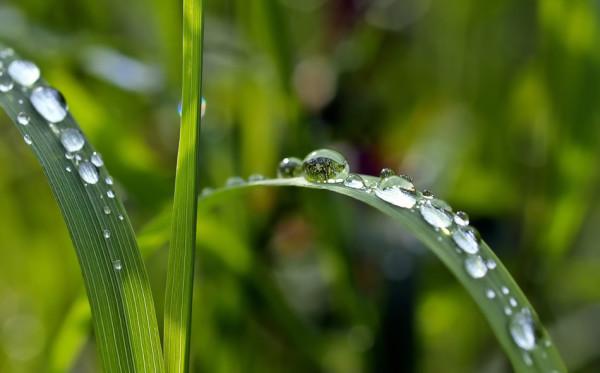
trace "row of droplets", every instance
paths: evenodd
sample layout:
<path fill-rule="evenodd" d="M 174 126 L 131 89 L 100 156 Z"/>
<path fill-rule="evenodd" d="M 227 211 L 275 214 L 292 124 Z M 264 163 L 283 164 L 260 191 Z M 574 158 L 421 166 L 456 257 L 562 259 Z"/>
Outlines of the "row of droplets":
<path fill-rule="evenodd" d="M 468 214 L 462 211 L 454 212 L 449 204 L 425 190 L 418 192 L 411 178 L 405 175 L 396 175 L 394 171 L 388 168 L 381 169 L 379 179 L 365 178 L 358 174 L 350 173 L 350 167 L 344 156 L 334 150 L 320 149 L 310 153 L 302 160 L 295 157 L 284 158 L 279 164 L 277 174 L 280 178 L 302 177 L 309 182 L 314 183 L 340 184 L 352 189 L 364 191 L 396 207 L 417 212 L 425 222 L 439 233 L 438 240 L 443 240 L 443 236 L 449 236 L 457 249 L 458 253 L 464 254 L 463 265 L 467 274 L 475 280 L 482 279 L 498 266 L 494 258 L 484 259 L 480 250 L 482 242 L 479 232 L 471 226 Z M 506 305 L 502 311 L 509 319 L 508 330 L 514 342 L 524 352 L 523 359 L 528 365 L 533 363 L 529 353 L 539 346 L 541 335 L 537 324 L 529 308 L 520 306 L 505 285 L 496 290 L 488 288 L 485 295 L 490 301 L 499 298 L 504 299 Z M 242 185 L 247 181 L 240 177 L 230 177 L 226 182 L 227 188 Z M 248 182 L 259 182 L 265 179 L 262 175 L 255 174 L 248 178 Z M 206 195 L 211 193 L 213 189 L 205 188 L 202 194 Z M 551 343 L 547 339 L 545 344 L 548 348 Z"/>

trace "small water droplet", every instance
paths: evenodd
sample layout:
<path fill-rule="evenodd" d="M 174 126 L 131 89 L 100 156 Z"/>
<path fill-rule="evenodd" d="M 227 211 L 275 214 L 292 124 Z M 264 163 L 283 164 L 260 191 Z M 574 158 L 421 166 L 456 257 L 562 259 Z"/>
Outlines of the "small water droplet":
<path fill-rule="evenodd" d="M 521 348 L 528 351 L 535 349 L 536 341 L 534 322 L 531 313 L 526 307 L 514 314 L 510 321 L 509 326 L 510 333 L 514 342 Z"/>
<path fill-rule="evenodd" d="M 434 198 L 434 194 L 430 191 L 426 189 L 422 191 L 422 196 L 424 199 L 431 200 Z"/>
<path fill-rule="evenodd" d="M 261 174 L 252 174 L 248 177 L 248 181 L 251 182 L 258 182 L 263 180 L 266 178 Z"/>
<path fill-rule="evenodd" d="M 365 182 L 363 178 L 360 175 L 356 174 L 350 174 L 344 181 L 344 185 L 347 187 L 355 189 L 361 189 L 361 190 L 365 189 Z"/>
<path fill-rule="evenodd" d="M 303 167 L 304 175 L 307 181 L 315 183 L 341 183 L 345 180 L 349 173 L 349 165 L 343 155 L 335 151 L 327 149 L 319 149 L 308 154 L 303 161 Z"/>
<path fill-rule="evenodd" d="M 508 288 L 506 286 L 502 286 L 501 289 L 501 290 L 504 295 L 508 295 L 510 292 Z"/>
<path fill-rule="evenodd" d="M 82 149 L 85 144 L 85 140 L 83 136 L 80 131 L 74 128 L 65 128 L 60 133 L 60 140 L 64 148 L 69 152 L 76 152 Z"/>
<path fill-rule="evenodd" d="M 24 140 L 27 145 L 32 145 L 33 142 L 29 134 L 25 134 L 23 137 Z"/>
<path fill-rule="evenodd" d="M 21 85 L 27 87 L 31 86 L 40 79 L 40 70 L 37 65 L 30 61 L 24 60 L 16 60 L 12 61 L 8 67 L 8 72 L 12 79 Z"/>
<path fill-rule="evenodd" d="M 245 180 L 242 178 L 238 176 L 232 176 L 227 179 L 225 184 L 227 187 L 231 187 L 238 186 L 245 184 Z"/>
<path fill-rule="evenodd" d="M 58 123 L 65 119 L 68 110 L 65 98 L 63 96 L 60 92 L 50 87 L 36 87 L 33 91 L 30 97 L 30 101 L 38 113 L 49 122 L 54 123 Z"/>
<path fill-rule="evenodd" d="M 492 259 L 490 259 L 486 261 L 486 266 L 487 264 L 488 269 L 492 270 L 496 268 L 497 267 L 497 263 Z"/>
<path fill-rule="evenodd" d="M 420 212 L 424 220 L 432 226 L 436 228 L 447 228 L 452 224 L 453 220 L 453 216 L 451 207 L 445 202 L 439 199 L 434 199 L 430 200 L 425 200 L 420 206 Z"/>
<path fill-rule="evenodd" d="M 417 198 L 415 188 L 413 183 L 405 177 L 393 175 L 393 176 L 388 177 L 381 181 L 375 190 L 375 194 L 381 199 L 396 206 L 404 208 L 412 208 L 416 203 Z"/>
<path fill-rule="evenodd" d="M 6 74 L 0 71 L 0 92 L 4 93 L 8 92 L 12 90 L 14 86 L 14 83 L 12 79 Z"/>
<path fill-rule="evenodd" d="M 454 222 L 458 225 L 462 227 L 468 226 L 469 224 L 469 217 L 467 213 L 463 211 L 457 211 L 454 217 Z"/>
<path fill-rule="evenodd" d="M 382 179 L 382 180 L 388 177 L 392 176 L 396 174 L 395 171 L 389 168 L 382 168 L 380 172 L 380 179 Z"/>
<path fill-rule="evenodd" d="M 99 181 L 99 176 L 97 170 L 95 166 L 89 162 L 85 161 L 86 162 L 82 162 L 79 166 L 79 174 L 82 179 L 85 183 L 91 184 L 95 184 Z"/>
<path fill-rule="evenodd" d="M 104 229 L 103 232 L 103 236 L 105 239 L 109 239 L 111 236 L 111 234 L 109 230 L 108 229 Z"/>
<path fill-rule="evenodd" d="M 72 168 L 69 166 L 68 166 L 64 168 L 66 169 L 65 170 L 70 173 L 72 172 Z"/>
<path fill-rule="evenodd" d="M 115 194 L 114 194 L 113 190 L 108 190 L 106 193 L 107 197 L 111 199 L 114 199 L 115 198 Z"/>
<path fill-rule="evenodd" d="M 107 176 L 105 179 L 105 184 L 109 185 L 113 185 L 113 180 L 111 176 Z"/>
<path fill-rule="evenodd" d="M 93 152 L 90 158 L 90 161 L 97 167 L 102 167 L 104 164 L 103 159 L 100 153 L 96 152 Z"/>
<path fill-rule="evenodd" d="M 489 299 L 494 299 L 496 296 L 495 292 L 493 291 L 495 290 L 489 289 L 486 292 L 486 297 Z"/>
<path fill-rule="evenodd" d="M 111 213 L 111 211 L 110 207 L 106 206 L 104 206 L 103 210 L 106 215 L 112 214 Z"/>
<path fill-rule="evenodd" d="M 205 116 L 207 107 L 207 102 L 204 97 L 202 97 L 201 102 L 201 116 L 202 118 Z M 182 114 L 182 102 L 180 101 L 177 108 L 178 114 L 181 118 Z"/>
<path fill-rule="evenodd" d="M 204 187 L 201 192 L 201 196 L 204 197 L 208 196 L 214 192 L 213 188 L 208 187 Z"/>
<path fill-rule="evenodd" d="M 468 274 L 473 278 L 477 279 L 481 278 L 485 276 L 487 272 L 487 268 L 481 256 L 477 255 L 469 255 L 465 260 L 464 264 Z"/>
<path fill-rule="evenodd" d="M 513 307 L 517 307 L 517 302 L 515 298 L 511 297 L 509 300 L 510 305 Z"/>
<path fill-rule="evenodd" d="M 511 308 L 507 306 L 504 309 L 504 311 L 505 315 L 509 316 L 513 314 L 511 313 L 513 313 Z"/>
<path fill-rule="evenodd" d="M 30 117 L 27 113 L 23 112 L 19 112 L 17 116 L 17 122 L 22 125 L 27 126 L 30 122 Z"/>
<path fill-rule="evenodd" d="M 278 166 L 277 173 L 278 177 L 283 178 L 289 178 L 301 176 L 302 172 L 302 161 L 295 157 L 287 157 L 280 162 Z"/>
<path fill-rule="evenodd" d="M 479 251 L 480 241 L 480 236 L 477 230 L 470 226 L 460 226 L 453 232 L 452 237 L 456 245 L 460 248 L 465 252 L 470 254 L 474 254 Z"/>
<path fill-rule="evenodd" d="M 533 365 L 533 361 L 531 357 L 528 353 L 523 353 L 523 359 L 524 363 L 528 366 L 532 366 Z"/>
<path fill-rule="evenodd" d="M 18 99 L 17 101 L 19 105 L 23 105 L 24 104 L 24 100 L 22 99 Z"/>
<path fill-rule="evenodd" d="M 54 135 L 59 136 L 60 132 L 59 128 L 54 124 L 49 122 L 48 121 L 48 126 Z"/>
<path fill-rule="evenodd" d="M 118 218 L 121 222 L 122 221 L 124 220 L 124 216 L 120 214 L 119 213 Z"/>
<path fill-rule="evenodd" d="M 552 346 L 552 342 L 548 339 L 547 338 L 544 342 L 544 346 L 546 347 L 550 347 Z"/>
<path fill-rule="evenodd" d="M 5 48 L 1 50 L 0 51 L 0 58 L 4 59 L 5 58 L 10 57 L 14 55 L 14 50 L 11 48 Z"/>
<path fill-rule="evenodd" d="M 121 260 L 116 259 L 114 260 L 113 261 L 113 268 L 117 271 L 121 271 L 122 269 L 122 264 Z"/>

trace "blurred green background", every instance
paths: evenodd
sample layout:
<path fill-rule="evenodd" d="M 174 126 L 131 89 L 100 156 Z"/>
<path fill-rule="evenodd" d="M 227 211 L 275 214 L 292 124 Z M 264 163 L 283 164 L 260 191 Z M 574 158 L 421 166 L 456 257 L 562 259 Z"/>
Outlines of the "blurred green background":
<path fill-rule="evenodd" d="M 201 184 L 212 187 L 222 185 L 229 176 L 257 173 L 273 176 L 279 159 L 292 155 L 302 157 L 313 148 L 330 147 L 345 153 L 355 171 L 376 175 L 383 166 L 412 175 L 418 187 L 431 189 L 458 209 L 465 210 L 530 298 L 572 372 L 600 372 L 600 212 L 598 169 L 600 148 L 600 2 L 596 0 L 207 0 L 204 91 L 209 107 L 203 124 Z M 511 372 L 487 324 L 473 302 L 440 262 L 394 223 L 367 208 L 323 192 L 262 189 L 201 210 L 192 349 L 194 372 Z M 181 71 L 181 3 L 163 0 L 1 0 L 0 5 L 0 39 L 40 65 L 45 78 L 65 94 L 71 110 L 117 180 L 145 251 L 161 321 L 168 231 L 164 213 L 170 204 L 175 168 Z M 75 252 L 40 167 L 4 114 L 0 118 L 0 372 L 94 372 L 99 369 Z"/>

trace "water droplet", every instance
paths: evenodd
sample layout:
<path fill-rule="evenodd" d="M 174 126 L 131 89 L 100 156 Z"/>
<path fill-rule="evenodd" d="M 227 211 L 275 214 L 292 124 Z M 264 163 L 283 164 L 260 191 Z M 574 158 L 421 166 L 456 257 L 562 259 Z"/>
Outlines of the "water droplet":
<path fill-rule="evenodd" d="M 50 87 L 36 87 L 33 91 L 30 97 L 30 101 L 38 113 L 49 122 L 54 123 L 62 122 L 67 115 L 67 107 L 66 100 L 60 92 Z"/>
<path fill-rule="evenodd" d="M 533 365 L 533 361 L 531 357 L 528 353 L 523 353 L 523 359 L 524 363 L 528 366 L 532 366 Z"/>
<path fill-rule="evenodd" d="M 283 178 L 289 178 L 301 176 L 302 172 L 302 161 L 294 156 L 285 158 L 279 163 L 277 173 L 278 177 Z"/>
<path fill-rule="evenodd" d="M 239 186 L 245 184 L 245 180 L 242 178 L 238 176 L 232 176 L 226 180 L 226 186 L 229 187 Z"/>
<path fill-rule="evenodd" d="M 391 176 L 395 175 L 395 171 L 389 168 L 384 168 L 380 171 L 380 175 L 379 175 L 381 179 L 384 179 Z"/>
<path fill-rule="evenodd" d="M 360 175 L 356 174 L 350 174 L 344 181 L 344 185 L 347 187 L 355 189 L 365 189 L 365 182 L 363 178 Z"/>
<path fill-rule="evenodd" d="M 405 177 L 393 175 L 382 180 L 377 187 L 374 193 L 381 199 L 396 206 L 404 208 L 412 208 L 416 203 L 417 199 L 414 184 Z"/>
<path fill-rule="evenodd" d="M 17 122 L 20 124 L 25 126 L 29 124 L 30 122 L 30 117 L 27 113 L 23 112 L 19 112 L 17 116 Z"/>
<path fill-rule="evenodd" d="M 480 244 L 480 236 L 477 230 L 470 226 L 460 226 L 453 232 L 452 237 L 457 246 L 465 252 L 470 254 L 474 254 L 478 252 Z"/>
<path fill-rule="evenodd" d="M 501 289 L 501 290 L 504 295 L 508 295 L 510 292 L 508 288 L 506 286 L 502 286 Z"/>
<path fill-rule="evenodd" d="M 112 214 L 111 213 L 111 211 L 110 207 L 106 206 L 104 206 L 103 210 L 106 215 Z"/>
<path fill-rule="evenodd" d="M 495 290 L 489 289 L 486 292 L 486 297 L 489 299 L 494 299 L 496 296 L 495 292 L 493 291 Z"/>
<path fill-rule="evenodd" d="M 6 74 L 0 71 L 0 92 L 6 93 L 12 90 L 14 86 L 14 83 L 12 79 Z"/>
<path fill-rule="evenodd" d="M 422 203 L 420 207 L 420 212 L 425 221 L 435 228 L 447 228 L 452 224 L 453 220 L 453 216 L 451 207 L 445 202 L 439 199 L 433 199 L 431 200 L 427 200 Z"/>
<path fill-rule="evenodd" d="M 487 260 L 486 264 L 488 268 L 488 269 L 492 270 L 496 268 L 497 267 L 497 263 L 492 259 L 488 259 L 490 260 Z"/>
<path fill-rule="evenodd" d="M 335 151 L 327 149 L 319 149 L 308 154 L 303 161 L 303 168 L 305 177 L 307 181 L 315 183 L 341 183 L 345 180 L 349 173 L 349 165 L 343 155 Z"/>
<path fill-rule="evenodd" d="M 477 255 L 469 255 L 465 260 L 464 264 L 468 274 L 473 278 L 477 279 L 481 278 L 485 276 L 487 272 L 487 268 L 481 256 Z"/>
<path fill-rule="evenodd" d="M 29 134 L 25 134 L 23 137 L 24 140 L 27 145 L 32 145 L 33 142 Z"/>
<path fill-rule="evenodd" d="M 68 167 L 65 167 L 65 170 L 70 173 L 71 171 L 72 173 L 72 168 L 70 166 L 66 166 Z"/>
<path fill-rule="evenodd" d="M 504 311 L 505 315 L 509 316 L 513 314 L 511 313 L 513 313 L 511 308 L 507 306 L 504 309 Z"/>
<path fill-rule="evenodd" d="M 266 178 L 261 174 L 253 174 L 249 176 L 248 179 L 249 182 L 258 182 L 263 180 Z"/>
<path fill-rule="evenodd" d="M 76 152 L 82 149 L 85 144 L 85 140 L 83 136 L 79 130 L 72 128 L 66 128 L 61 131 L 60 136 L 60 140 L 64 148 L 69 152 Z"/>
<path fill-rule="evenodd" d="M 109 185 L 113 185 L 113 180 L 111 176 L 107 176 L 105 179 L 105 184 Z"/>
<path fill-rule="evenodd" d="M 124 216 L 120 214 L 119 213 L 118 218 L 121 222 L 122 221 L 124 220 Z"/>
<path fill-rule="evenodd" d="M 468 226 L 469 224 L 469 217 L 467 213 L 463 211 L 457 211 L 454 217 L 454 222 L 458 225 L 462 227 Z"/>
<path fill-rule="evenodd" d="M 39 80 L 40 76 L 40 70 L 37 65 L 30 61 L 24 60 L 14 60 L 8 67 L 8 72 L 12 79 L 21 85 L 28 87 L 32 85 Z"/>
<path fill-rule="evenodd" d="M 24 100 L 22 99 L 18 99 L 17 101 L 19 105 L 23 105 L 24 104 Z"/>
<path fill-rule="evenodd" d="M 104 164 L 103 159 L 100 153 L 96 152 L 93 152 L 90 158 L 90 161 L 97 167 L 102 167 Z"/>
<path fill-rule="evenodd" d="M 48 125 L 48 126 L 53 133 L 57 136 L 60 134 L 60 131 L 58 127 L 54 124 L 49 122 Z"/>
<path fill-rule="evenodd" d="M 509 300 L 510 305 L 513 307 L 517 307 L 517 302 L 515 298 L 511 297 Z"/>
<path fill-rule="evenodd" d="M 108 198 L 113 199 L 115 198 L 115 195 L 113 191 L 112 190 L 108 190 L 106 193 Z"/>
<path fill-rule="evenodd" d="M 111 236 L 111 234 L 109 230 L 108 229 L 104 229 L 103 232 L 103 236 L 105 239 L 109 239 Z"/>
<path fill-rule="evenodd" d="M 113 268 L 117 271 L 121 271 L 122 269 L 122 264 L 121 260 L 115 259 L 117 260 L 113 260 Z"/>
<path fill-rule="evenodd" d="M 202 97 L 201 102 L 201 116 L 202 118 L 205 116 L 207 107 L 207 102 L 204 97 Z M 178 109 L 177 107 L 178 113 L 178 114 L 181 118 L 182 114 L 182 103 L 181 100 L 178 104 Z"/>
<path fill-rule="evenodd" d="M 5 58 L 10 57 L 14 55 L 14 50 L 11 48 L 5 48 L 1 50 L 0 51 L 0 58 L 4 59 Z"/>
<path fill-rule="evenodd" d="M 434 194 L 430 191 L 426 189 L 422 191 L 422 196 L 424 199 L 431 200 L 434 198 Z"/>
<path fill-rule="evenodd" d="M 82 162 L 79 166 L 79 174 L 83 181 L 89 184 L 95 184 L 99 181 L 99 176 L 96 168 L 92 163 L 85 161 L 86 162 Z"/>
<path fill-rule="evenodd" d="M 204 197 L 208 196 L 214 192 L 214 190 L 213 189 L 209 187 L 204 187 L 201 192 L 201 196 Z"/>
<path fill-rule="evenodd" d="M 530 311 L 526 307 L 514 314 L 510 321 L 509 326 L 510 333 L 514 342 L 521 348 L 528 351 L 533 350 L 536 344 L 536 339 L 534 327 L 534 322 Z"/>

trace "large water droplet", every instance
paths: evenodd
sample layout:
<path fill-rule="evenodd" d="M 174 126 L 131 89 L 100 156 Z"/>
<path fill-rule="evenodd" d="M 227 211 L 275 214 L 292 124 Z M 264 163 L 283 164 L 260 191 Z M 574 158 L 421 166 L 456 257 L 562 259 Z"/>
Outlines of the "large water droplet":
<path fill-rule="evenodd" d="M 300 176 L 302 173 L 302 161 L 295 157 L 287 157 L 280 162 L 278 166 L 277 173 L 278 177 L 283 178 L 290 178 Z"/>
<path fill-rule="evenodd" d="M 104 164 L 103 159 L 100 153 L 96 152 L 93 152 L 90 158 L 91 163 L 95 165 L 97 167 L 102 167 Z"/>
<path fill-rule="evenodd" d="M 521 348 L 528 351 L 535 349 L 536 341 L 534 322 L 531 313 L 526 307 L 513 315 L 509 324 L 510 333 L 514 342 Z"/>
<path fill-rule="evenodd" d="M 85 161 L 86 162 L 82 162 L 79 166 L 79 174 L 83 181 L 89 184 L 95 184 L 99 181 L 99 176 L 96 168 L 92 163 Z"/>
<path fill-rule="evenodd" d="M 52 123 L 58 123 L 65 119 L 67 115 L 67 107 L 66 100 L 60 92 L 50 87 L 36 87 L 33 91 L 30 97 L 30 101 L 38 113 L 48 121 Z"/>
<path fill-rule="evenodd" d="M 19 112 L 17 116 L 17 122 L 20 124 L 25 126 L 29 124 L 30 122 L 30 117 L 27 113 L 23 112 Z"/>
<path fill-rule="evenodd" d="M 76 152 L 82 149 L 85 144 L 85 140 L 83 136 L 79 130 L 72 128 L 65 128 L 60 133 L 60 140 L 64 148 L 69 152 Z"/>
<path fill-rule="evenodd" d="M 488 270 L 483 259 L 478 255 L 469 255 L 465 260 L 464 265 L 465 263 L 465 268 L 468 274 L 473 278 L 477 279 L 481 278 L 485 276 Z"/>
<path fill-rule="evenodd" d="M 23 137 L 24 140 L 27 145 L 32 145 L 33 142 L 29 134 L 25 134 Z"/>
<path fill-rule="evenodd" d="M 341 183 L 345 180 L 349 173 L 349 165 L 343 155 L 335 151 L 327 149 L 321 149 L 309 153 L 304 159 L 303 164 L 304 176 L 309 182 L 318 183 Z"/>
<path fill-rule="evenodd" d="M 453 232 L 452 237 L 457 246 L 467 253 L 471 254 L 475 254 L 479 251 L 480 241 L 480 237 L 478 231 L 474 228 L 469 226 L 463 227 L 460 226 Z"/>
<path fill-rule="evenodd" d="M 8 74 L 3 73 L 5 72 L 0 71 L 0 92 L 4 93 L 8 92 L 12 90 L 14 86 L 14 82 L 13 81 Z"/>
<path fill-rule="evenodd" d="M 425 221 L 435 228 L 447 228 L 452 224 L 453 220 L 453 216 L 451 207 L 445 202 L 438 199 L 424 200 L 420 207 L 420 212 Z"/>
<path fill-rule="evenodd" d="M 122 264 L 121 260 L 116 259 L 114 260 L 113 261 L 113 268 L 117 271 L 121 271 L 122 269 Z"/>
<path fill-rule="evenodd" d="M 40 69 L 33 62 L 24 60 L 14 60 L 8 67 L 8 72 L 12 79 L 23 86 L 29 87 L 39 80 L 40 76 Z"/>
<path fill-rule="evenodd" d="M 355 189 L 365 189 L 365 182 L 363 178 L 360 175 L 356 174 L 350 174 L 344 181 L 344 185 L 347 187 Z"/>
<path fill-rule="evenodd" d="M 404 208 L 412 208 L 416 203 L 417 198 L 414 185 L 410 180 L 405 177 L 393 175 L 386 178 L 380 182 L 375 191 L 375 194 L 381 199 L 396 206 Z"/>

